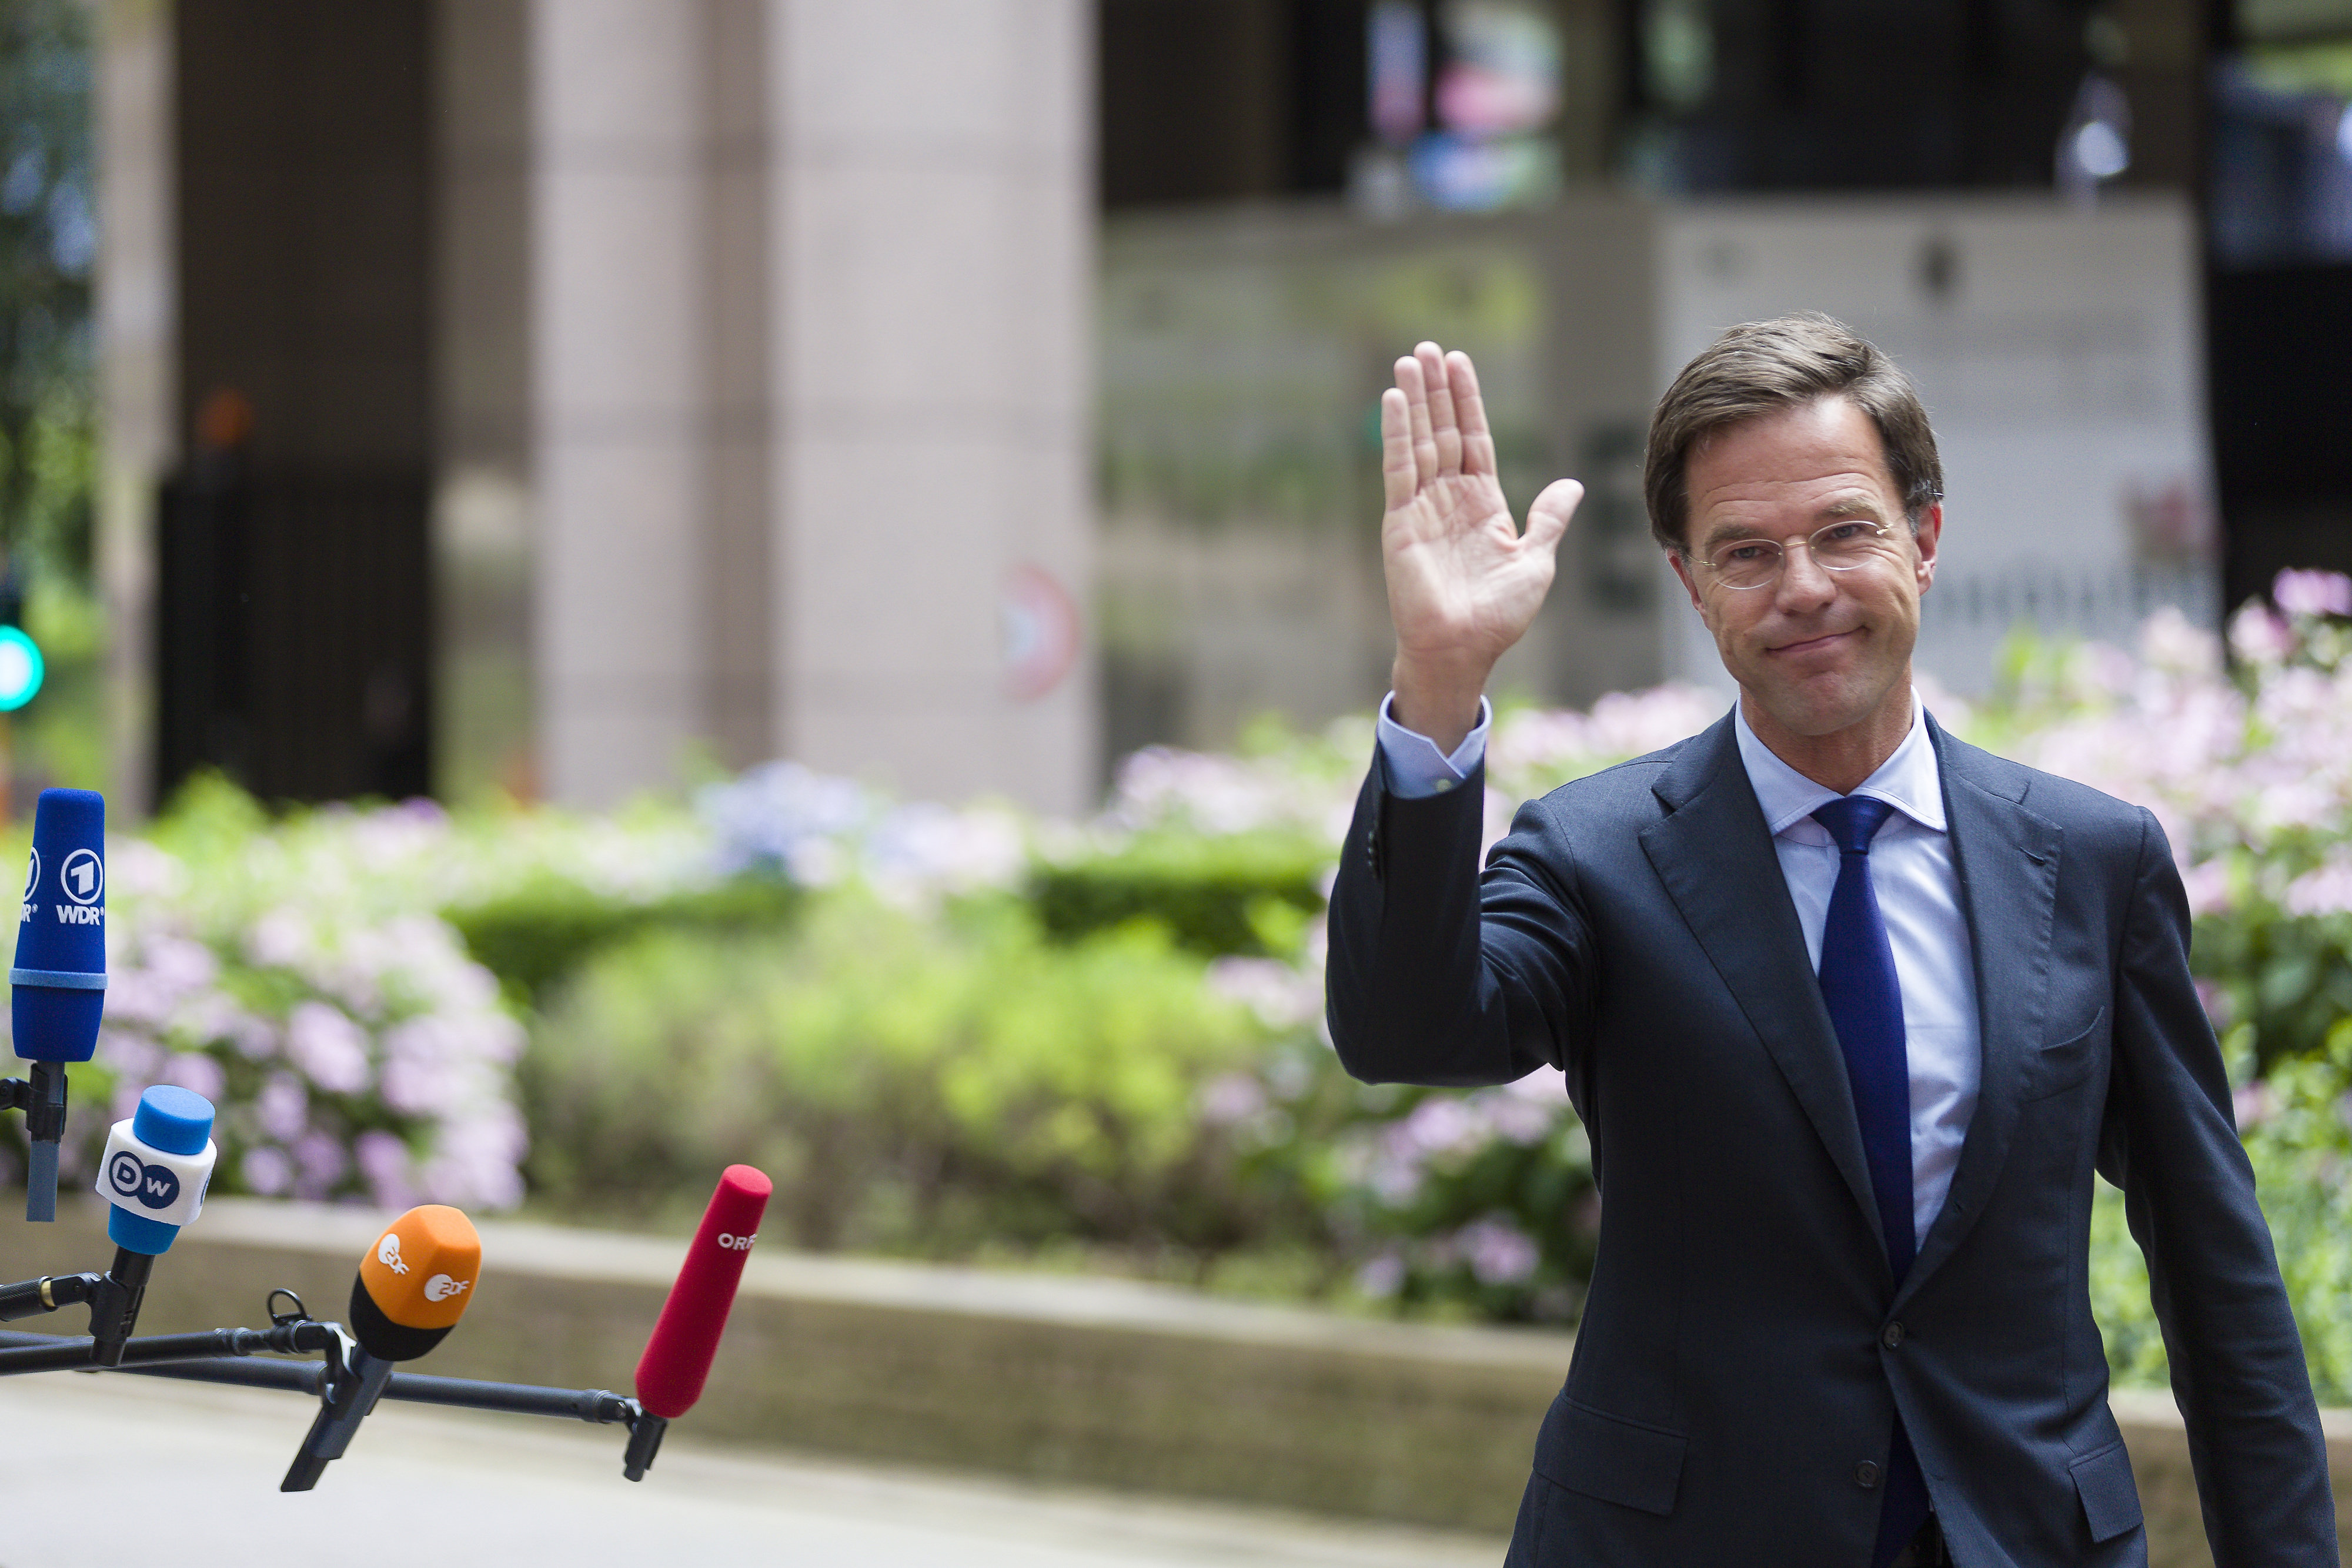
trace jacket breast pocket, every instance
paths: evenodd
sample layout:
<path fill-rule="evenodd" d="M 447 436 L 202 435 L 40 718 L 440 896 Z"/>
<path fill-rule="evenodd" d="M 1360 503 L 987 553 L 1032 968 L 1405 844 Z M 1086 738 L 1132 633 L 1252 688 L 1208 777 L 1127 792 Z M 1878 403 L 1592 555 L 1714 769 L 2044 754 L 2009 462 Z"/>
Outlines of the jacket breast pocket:
<path fill-rule="evenodd" d="M 1556 1399 L 1538 1436 L 1534 1466 L 1537 1472 L 1565 1490 L 1659 1516 L 1674 1510 L 1687 1440 L 1685 1437 L 1597 1411 L 1563 1396 Z"/>
<path fill-rule="evenodd" d="M 2078 1085 L 2089 1076 L 2105 1054 L 2109 1036 L 2107 1009 L 2103 1005 L 2088 1025 L 2079 1031 L 2041 1047 L 2028 1061 L 2021 1097 L 2029 1101 L 2051 1096 Z"/>

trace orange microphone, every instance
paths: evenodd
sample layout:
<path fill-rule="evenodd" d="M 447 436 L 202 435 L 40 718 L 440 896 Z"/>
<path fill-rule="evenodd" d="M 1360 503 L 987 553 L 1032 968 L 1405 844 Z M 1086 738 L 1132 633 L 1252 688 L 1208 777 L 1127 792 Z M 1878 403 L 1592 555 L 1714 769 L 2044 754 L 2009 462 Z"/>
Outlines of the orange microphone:
<path fill-rule="evenodd" d="M 351 1298 L 349 1328 L 354 1347 L 341 1375 L 331 1376 L 322 1391 L 322 1408 L 280 1487 L 285 1492 L 311 1490 L 329 1461 L 340 1458 L 389 1382 L 396 1363 L 422 1356 L 441 1343 L 472 1301 L 479 1274 L 481 1246 L 476 1228 L 462 1212 L 447 1206 L 429 1205 L 410 1209 L 380 1235 L 361 1264 Z"/>
<path fill-rule="evenodd" d="M 383 1233 L 361 1265 L 350 1303 L 350 1330 L 365 1354 L 389 1363 L 415 1359 L 435 1348 L 460 1319 L 472 1299 L 481 1260 L 481 1243 L 474 1226 L 458 1208 L 430 1204 L 409 1210 Z"/>

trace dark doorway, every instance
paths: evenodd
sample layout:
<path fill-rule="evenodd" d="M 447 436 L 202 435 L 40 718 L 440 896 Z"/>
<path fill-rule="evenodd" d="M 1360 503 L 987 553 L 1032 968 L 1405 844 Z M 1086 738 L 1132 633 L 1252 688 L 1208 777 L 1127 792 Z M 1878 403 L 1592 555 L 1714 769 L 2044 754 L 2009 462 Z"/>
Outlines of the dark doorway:
<path fill-rule="evenodd" d="M 175 8 L 180 383 L 193 456 L 166 485 L 160 510 L 156 765 L 159 800 L 197 768 L 218 768 L 267 800 L 423 794 L 431 785 L 430 366 L 433 7 L 429 0 L 188 0 Z"/>

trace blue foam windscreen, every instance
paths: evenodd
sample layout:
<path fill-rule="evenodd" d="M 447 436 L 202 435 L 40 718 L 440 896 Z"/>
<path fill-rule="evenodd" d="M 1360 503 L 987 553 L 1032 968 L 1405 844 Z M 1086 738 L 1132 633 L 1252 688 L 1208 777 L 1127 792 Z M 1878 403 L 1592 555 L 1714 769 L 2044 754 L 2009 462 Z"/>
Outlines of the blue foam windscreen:
<path fill-rule="evenodd" d="M 50 788 L 40 793 L 11 981 L 14 1049 L 25 1060 L 67 1062 L 88 1061 L 94 1052 L 106 987 L 104 800 L 94 791 Z"/>

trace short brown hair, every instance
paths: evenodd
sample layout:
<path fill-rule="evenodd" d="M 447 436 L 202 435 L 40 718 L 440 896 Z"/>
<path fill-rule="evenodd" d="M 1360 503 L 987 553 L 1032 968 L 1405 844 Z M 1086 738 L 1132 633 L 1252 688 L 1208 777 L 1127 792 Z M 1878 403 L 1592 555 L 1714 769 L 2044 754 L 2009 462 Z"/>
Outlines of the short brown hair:
<path fill-rule="evenodd" d="M 1926 410 L 1908 377 L 1889 357 L 1844 324 L 1822 313 L 1808 311 L 1730 328 L 1684 369 L 1657 404 L 1650 427 L 1643 477 L 1653 535 L 1664 549 L 1679 555 L 1687 549 L 1687 462 L 1694 446 L 1717 432 L 1757 417 L 1832 396 L 1844 396 L 1871 419 L 1880 435 L 1889 473 L 1915 530 L 1925 509 L 1943 496 L 1940 462 Z"/>

